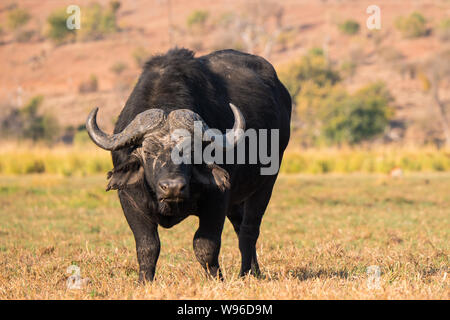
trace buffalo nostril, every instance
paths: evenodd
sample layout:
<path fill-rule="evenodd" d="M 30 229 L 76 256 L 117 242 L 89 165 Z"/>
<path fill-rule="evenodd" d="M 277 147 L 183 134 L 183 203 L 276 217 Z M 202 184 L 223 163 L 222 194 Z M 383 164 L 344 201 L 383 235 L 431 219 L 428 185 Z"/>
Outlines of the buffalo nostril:
<path fill-rule="evenodd" d="M 159 182 L 159 187 L 163 190 L 167 190 L 168 188 L 168 184 L 165 182 L 161 182 L 160 184 Z"/>
<path fill-rule="evenodd" d="M 175 196 L 179 196 L 187 190 L 187 186 L 184 180 L 178 179 L 167 179 L 169 180 L 164 180 L 159 183 L 159 187 L 162 192 L 164 196 L 168 197 Z"/>

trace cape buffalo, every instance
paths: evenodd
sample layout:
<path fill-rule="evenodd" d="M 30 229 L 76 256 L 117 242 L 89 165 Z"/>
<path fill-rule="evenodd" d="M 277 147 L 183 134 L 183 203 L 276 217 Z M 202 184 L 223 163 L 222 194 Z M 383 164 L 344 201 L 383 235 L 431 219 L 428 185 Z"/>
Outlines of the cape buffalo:
<path fill-rule="evenodd" d="M 259 275 L 259 270 L 255 246 L 258 238 L 262 217 L 267 207 L 278 172 L 278 168 L 271 174 L 261 174 L 261 169 L 268 166 L 259 158 L 255 160 L 254 153 L 262 149 L 271 150 L 271 156 L 281 160 L 290 135 L 291 97 L 279 79 L 272 65 L 261 57 L 232 50 L 217 51 L 197 58 L 191 50 L 175 48 L 165 54 L 152 57 L 145 65 L 138 81 L 119 116 L 113 134 L 109 135 L 99 129 L 96 122 L 97 108 L 87 117 L 86 127 L 91 138 L 99 147 L 111 151 L 114 168 L 108 174 L 109 183 L 106 190 L 117 189 L 121 205 L 135 238 L 140 281 L 150 281 L 154 279 L 155 268 L 160 251 L 158 225 L 168 229 L 192 214 L 199 218 L 199 226 L 193 240 L 193 248 L 197 259 L 209 275 L 222 278 L 218 257 L 221 244 L 221 236 L 226 216 L 230 220 L 238 237 L 242 261 L 240 275 L 250 274 Z M 237 150 L 239 145 L 244 143 L 245 161 L 236 161 L 238 154 L 223 163 L 213 162 L 175 163 L 172 157 L 174 149 L 178 142 L 173 133 L 179 128 L 195 135 L 194 123 L 201 123 L 201 133 L 205 133 L 210 128 L 216 128 L 222 136 L 206 138 L 196 136 L 192 141 L 200 141 L 201 150 L 213 145 L 217 154 Z M 259 137 L 255 140 L 245 133 L 251 129 L 258 133 L 267 130 L 277 132 L 276 141 Z M 252 144 L 256 144 L 258 148 L 252 149 Z"/>

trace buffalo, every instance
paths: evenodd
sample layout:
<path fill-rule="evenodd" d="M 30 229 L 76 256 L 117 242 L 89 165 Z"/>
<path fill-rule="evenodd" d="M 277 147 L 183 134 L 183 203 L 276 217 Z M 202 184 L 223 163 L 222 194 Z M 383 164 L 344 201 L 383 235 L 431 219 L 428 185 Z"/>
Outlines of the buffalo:
<path fill-rule="evenodd" d="M 199 224 L 193 240 L 193 248 L 197 259 L 209 276 L 222 278 L 218 260 L 225 217 L 229 219 L 238 237 L 241 256 L 240 276 L 251 273 L 256 276 L 260 274 L 255 246 L 259 236 L 261 220 L 271 197 L 273 187 L 278 175 L 278 168 L 270 174 L 261 174 L 268 164 L 252 154 L 263 149 L 271 151 L 270 157 L 280 163 L 290 137 L 291 97 L 279 79 L 272 65 L 261 57 L 233 50 L 221 50 L 197 58 L 191 50 L 175 48 L 162 55 L 153 56 L 146 62 L 140 77 L 119 116 L 113 134 L 105 134 L 98 126 L 96 120 L 98 108 L 94 109 L 87 118 L 86 127 L 90 137 L 101 148 L 111 151 L 113 168 L 108 174 L 107 190 L 116 189 L 127 221 L 134 235 L 139 266 L 139 282 L 153 281 L 160 248 L 158 225 L 168 229 L 191 215 L 198 216 Z M 242 152 L 225 157 L 228 161 L 174 161 L 174 151 L 187 137 L 186 132 L 193 137 L 190 143 L 199 145 L 202 151 L 214 146 L 213 156 L 226 155 L 238 149 Z M 275 140 L 253 135 L 247 134 L 250 129 L 255 133 L 276 132 Z M 185 136 L 174 134 L 179 130 L 183 130 Z M 206 134 L 216 129 L 216 135 Z M 200 135 L 195 129 L 195 123 L 200 131 Z"/>

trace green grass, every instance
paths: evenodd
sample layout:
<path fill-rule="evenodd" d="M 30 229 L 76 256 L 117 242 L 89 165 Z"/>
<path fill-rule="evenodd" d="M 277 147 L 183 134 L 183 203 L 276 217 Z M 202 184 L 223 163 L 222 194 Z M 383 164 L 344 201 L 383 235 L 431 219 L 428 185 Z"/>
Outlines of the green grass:
<path fill-rule="evenodd" d="M 0 176 L 0 299 L 127 299 L 131 298 L 164 299 L 190 298 L 195 299 L 394 299 L 449 299 L 449 263 L 450 223 L 450 173 L 406 173 L 403 178 L 394 179 L 384 175 L 362 174 L 340 175 L 281 175 L 276 185 L 271 202 L 264 218 L 257 250 L 264 279 L 238 278 L 240 258 L 236 237 L 229 222 L 225 224 L 220 260 L 226 278 L 224 282 L 206 279 L 193 253 L 191 242 L 197 226 L 197 218 L 191 217 L 171 229 L 160 229 L 161 253 L 158 263 L 156 281 L 145 286 L 137 285 L 137 265 L 133 236 L 124 218 L 115 192 L 105 192 L 106 178 L 102 175 L 82 177 L 42 174 L 11 176 Z M 91 279 L 79 290 L 68 290 L 66 268 L 74 263 L 81 268 L 81 277 Z M 368 289 L 366 269 L 370 264 L 381 267 L 381 288 L 376 290 Z"/>

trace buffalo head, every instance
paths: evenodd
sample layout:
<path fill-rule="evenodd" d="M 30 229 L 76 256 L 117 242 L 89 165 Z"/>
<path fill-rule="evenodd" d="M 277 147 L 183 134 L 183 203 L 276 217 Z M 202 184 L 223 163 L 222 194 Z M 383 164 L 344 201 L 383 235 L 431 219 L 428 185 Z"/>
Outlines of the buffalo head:
<path fill-rule="evenodd" d="M 159 212 L 164 215 L 172 215 L 184 211 L 183 206 L 191 202 L 193 191 L 203 187 L 214 188 L 224 191 L 230 186 L 228 172 L 215 164 L 197 164 L 175 163 L 171 157 L 173 150 L 186 136 L 180 136 L 174 139 L 175 133 L 181 129 L 190 134 L 192 143 L 197 139 L 205 140 L 203 136 L 207 137 L 208 127 L 199 114 L 187 109 L 181 109 L 173 111 L 167 114 L 161 109 L 149 109 L 137 115 L 121 132 L 109 135 L 100 130 L 95 119 L 99 108 L 95 108 L 88 116 L 86 126 L 89 135 L 95 144 L 106 150 L 113 151 L 128 148 L 127 159 L 108 173 L 109 182 L 106 189 L 124 189 L 128 186 L 146 183 L 158 204 Z M 237 107 L 230 103 L 235 119 L 233 129 L 218 139 L 217 136 L 206 139 L 221 149 L 233 148 L 242 135 L 245 125 L 244 117 Z M 201 136 L 195 134 L 194 123 L 202 123 Z"/>

